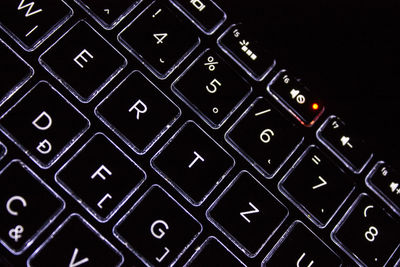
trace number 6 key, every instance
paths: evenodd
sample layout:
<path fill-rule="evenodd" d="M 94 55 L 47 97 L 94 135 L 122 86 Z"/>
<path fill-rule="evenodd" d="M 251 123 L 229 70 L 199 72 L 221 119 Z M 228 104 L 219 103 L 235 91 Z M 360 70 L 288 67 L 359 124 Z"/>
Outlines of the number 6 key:
<path fill-rule="evenodd" d="M 399 221 L 394 219 L 381 207 L 366 194 L 361 194 L 346 214 L 334 229 L 332 233 L 332 237 L 335 243 L 339 246 L 351 257 L 357 262 L 362 265 L 373 266 L 384 266 L 390 260 L 398 261 L 392 257 L 399 245 L 400 227 Z"/>

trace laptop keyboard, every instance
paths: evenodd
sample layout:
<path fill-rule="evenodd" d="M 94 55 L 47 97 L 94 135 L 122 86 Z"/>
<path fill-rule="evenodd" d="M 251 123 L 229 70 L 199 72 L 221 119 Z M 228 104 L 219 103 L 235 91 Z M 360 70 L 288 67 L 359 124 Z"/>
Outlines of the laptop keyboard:
<path fill-rule="evenodd" d="M 275 58 L 258 39 L 250 25 L 232 19 L 229 13 L 212 0 L 129 1 L 55 0 L 51 1 L 3 0 L 0 4 L 0 48 L 3 90 L 0 97 L 0 266 L 313 266 L 400 266 L 400 175 L 390 164 L 370 151 L 361 134 L 331 109 L 322 99 L 286 66 L 278 66 L 279 58 Z"/>

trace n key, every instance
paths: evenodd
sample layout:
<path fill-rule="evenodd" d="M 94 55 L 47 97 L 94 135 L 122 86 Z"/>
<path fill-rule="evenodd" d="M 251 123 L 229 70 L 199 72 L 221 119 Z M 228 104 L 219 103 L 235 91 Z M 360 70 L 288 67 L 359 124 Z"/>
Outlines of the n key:
<path fill-rule="evenodd" d="M 0 3 L 0 26 L 21 46 L 27 51 L 31 51 L 35 49 L 67 20 L 71 17 L 73 13 L 69 6 L 67 6 L 62 0 L 2 0 Z"/>

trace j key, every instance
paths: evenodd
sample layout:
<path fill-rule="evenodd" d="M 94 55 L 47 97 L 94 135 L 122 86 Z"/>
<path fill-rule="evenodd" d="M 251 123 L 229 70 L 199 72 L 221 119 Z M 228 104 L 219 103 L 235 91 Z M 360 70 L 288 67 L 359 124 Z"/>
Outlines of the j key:
<path fill-rule="evenodd" d="M 113 143 L 106 137 L 102 134 L 96 134 L 56 175 L 56 179 L 62 186 L 66 190 L 82 205 L 93 215 L 98 219 L 103 222 L 109 219 L 126 200 L 138 187 L 143 181 L 145 177 L 144 172 Z"/>
<path fill-rule="evenodd" d="M 115 235 L 147 265 L 156 266 L 172 266 L 177 260 L 188 246 L 192 243 L 202 230 L 201 225 L 185 210 L 162 189 L 157 186 L 153 186 L 116 225 L 114 229 Z"/>
<path fill-rule="evenodd" d="M 61 0 L 38 0 L 34 1 L 16 0 L 2 0 L 0 3 L 0 20 L 1 27 L 25 49 L 31 51 L 41 44 L 44 40 L 60 27 L 63 23 L 71 17 L 73 13 L 69 6 L 68 6 Z"/>
<path fill-rule="evenodd" d="M 97 116 L 129 145 L 133 149 L 140 154 L 144 154 L 161 136 L 176 120 L 180 115 L 180 109 L 170 100 L 153 84 L 139 72 L 133 72 L 108 96 L 97 106 L 95 112 Z"/>
<path fill-rule="evenodd" d="M 80 21 L 58 41 L 43 54 L 39 58 L 40 63 L 53 75 L 58 79 L 82 102 L 88 102 L 111 80 L 126 66 L 127 62 L 121 54 L 105 40 L 90 26 L 85 21 Z"/>
<path fill-rule="evenodd" d="M 202 118 L 214 128 L 219 128 L 226 120 L 244 100 L 251 91 L 251 87 L 228 66 L 226 62 L 213 51 L 207 49 L 189 68 L 173 85 L 173 91 L 184 100 L 194 111 L 199 113 Z"/>
<path fill-rule="evenodd" d="M 311 146 L 301 157 L 296 163 L 291 172 L 280 182 L 279 186 L 281 190 L 304 214 L 320 227 L 325 226 L 344 202 L 347 198 L 354 188 L 354 184 L 349 177 L 342 171 L 324 154 L 316 146 Z"/>
<path fill-rule="evenodd" d="M 211 0 L 171 0 L 173 4 L 185 14 L 189 19 L 195 23 L 197 27 L 207 34 L 213 34 L 224 21 L 225 21 L 226 17 L 225 13 Z"/>
<path fill-rule="evenodd" d="M 58 215 L 64 207 L 64 203 L 61 198 L 41 181 L 39 177 L 29 169 L 26 165 L 19 161 L 15 160 L 8 164 L 0 173 L 0 211 L 1 215 L 0 228 L 0 242 L 10 250 L 13 254 L 21 254 L 34 241 L 41 231 L 49 225 Z"/>
<path fill-rule="evenodd" d="M 239 151 L 255 168 L 268 177 L 272 177 L 279 168 L 293 152 L 302 141 L 303 139 L 299 134 L 295 127 L 281 114 L 276 110 L 263 98 L 258 98 L 233 126 L 229 130 L 226 135 L 227 141 Z"/>
<path fill-rule="evenodd" d="M 76 213 L 67 218 L 45 242 L 28 260 L 28 266 L 32 267 L 53 266 L 86 267 L 109 266 L 122 266 L 123 257 L 118 250 L 111 244 L 86 221 Z"/>
<path fill-rule="evenodd" d="M 339 118 L 335 116 L 332 116 L 327 119 L 318 131 L 317 135 L 320 141 L 330 150 L 334 153 L 338 155 L 339 159 L 351 170 L 356 173 L 362 172 L 362 170 L 372 157 L 371 153 L 368 149 L 368 147 L 360 137 L 353 133 L 343 121 Z"/>
<path fill-rule="evenodd" d="M 378 205 L 365 193 L 360 196 L 335 228 L 332 234 L 334 241 L 351 257 L 360 264 L 364 264 L 368 266 L 383 266 L 389 259 L 400 243 L 399 237 L 400 235 L 400 226 L 399 222 L 394 220 L 383 208 Z"/>
<path fill-rule="evenodd" d="M 261 266 L 317 266 L 336 267 L 341 266 L 341 260 L 336 254 L 302 223 L 296 220 L 291 226 L 284 235 L 284 238 L 279 241 L 263 262 Z"/>
<path fill-rule="evenodd" d="M 324 111 L 324 107 L 314 94 L 307 88 L 286 71 L 282 69 L 274 78 L 266 89 L 302 124 L 308 127 L 312 126 Z"/>
<path fill-rule="evenodd" d="M 210 221 L 226 235 L 241 249 L 250 257 L 254 257 L 274 233 L 288 215 L 288 210 L 273 195 L 248 173 L 244 171 L 242 171 L 207 211 L 207 215 Z"/>
<path fill-rule="evenodd" d="M 29 79 L 33 76 L 33 69 L 21 58 L 15 53 L 0 39 L 0 57 L 2 60 L 2 73 L 1 78 L 2 90 L 0 94 L 0 104 L 4 102 L 7 99 L 19 88 Z"/>
<path fill-rule="evenodd" d="M 375 166 L 372 171 L 368 176 L 366 180 L 368 186 L 373 190 L 390 205 L 392 206 L 396 213 L 400 214 L 400 174 L 385 162 L 378 162 Z"/>
<path fill-rule="evenodd" d="M 89 127 L 89 121 L 64 98 L 48 83 L 41 81 L 15 105 L 0 118 L 0 126 L 7 136 L 11 139 L 29 156 L 42 168 L 49 168 Z"/>
<path fill-rule="evenodd" d="M 196 267 L 211 266 L 209 267 L 216 266 L 214 267 L 221 266 L 241 267 L 245 266 L 241 261 L 218 240 L 214 237 L 210 237 L 205 241 L 191 258 L 185 265 L 186 266 Z"/>
<path fill-rule="evenodd" d="M 234 161 L 232 157 L 208 136 L 205 132 L 192 122 L 187 122 L 179 131 L 156 156 L 152 159 L 152 166 L 159 171 L 164 178 L 169 182 L 194 205 L 200 205 L 217 185 L 224 178 L 234 165 Z"/>
<path fill-rule="evenodd" d="M 119 1 L 109 0 L 74 0 L 83 8 L 99 23 L 106 29 L 111 29 L 115 26 L 132 10 L 142 1 L 140 0 Z"/>
<path fill-rule="evenodd" d="M 275 65 L 275 60 L 269 52 L 264 49 L 265 45 L 258 42 L 257 40 L 257 36 L 253 36 L 250 31 L 241 24 L 233 25 L 219 38 L 218 43 L 223 51 L 234 60 L 238 62 L 241 67 L 254 79 L 260 81 L 266 76 Z"/>
<path fill-rule="evenodd" d="M 200 41 L 188 24 L 182 22 L 166 7 L 159 2 L 155 2 L 149 7 L 137 18 L 121 32 L 118 37 L 121 43 L 152 71 L 157 76 L 162 79 L 167 77 L 180 63 L 187 56 L 196 48 Z"/>

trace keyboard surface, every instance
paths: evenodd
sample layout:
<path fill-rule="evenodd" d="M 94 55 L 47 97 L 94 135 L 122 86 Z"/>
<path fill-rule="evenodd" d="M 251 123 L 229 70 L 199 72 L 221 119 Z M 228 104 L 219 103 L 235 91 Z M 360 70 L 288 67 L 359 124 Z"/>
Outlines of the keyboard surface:
<path fill-rule="evenodd" d="M 242 2 L 223 0 L 129 0 L 125 1 L 95 0 L 3 0 L 0 6 L 0 52 L 2 59 L 0 106 L 0 267 L 21 266 L 394 266 L 400 266 L 400 149 L 397 102 L 400 98 L 396 79 L 400 74 L 399 41 L 394 37 L 400 25 L 396 15 L 400 8 L 395 0 L 385 0 L 378 4 L 366 1 L 323 3 L 315 0 L 306 3 L 287 0 L 271 3 L 253 0 Z"/>

